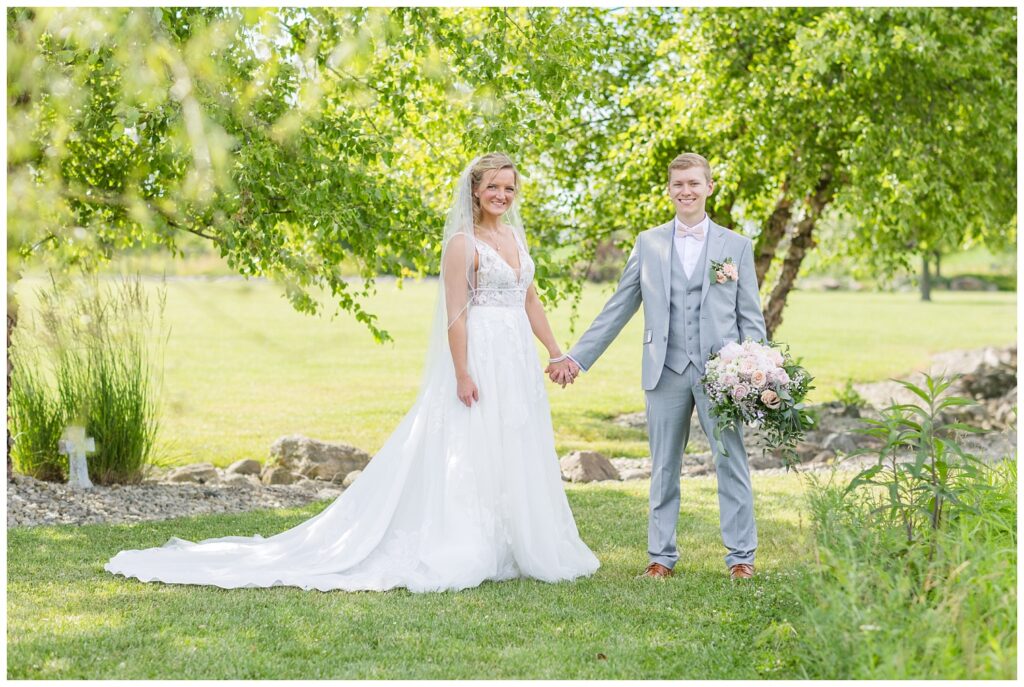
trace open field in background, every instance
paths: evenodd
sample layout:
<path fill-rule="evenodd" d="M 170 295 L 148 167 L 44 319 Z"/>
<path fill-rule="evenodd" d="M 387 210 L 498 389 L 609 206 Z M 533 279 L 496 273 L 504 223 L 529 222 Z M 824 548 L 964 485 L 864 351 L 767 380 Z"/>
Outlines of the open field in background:
<path fill-rule="evenodd" d="M 981 274 L 985 275 L 1002 274 L 1017 274 L 1017 259 L 1016 250 L 994 253 L 983 247 L 977 247 L 942 256 L 940 268 L 942 276 L 953 276 L 959 274 Z"/>
<path fill-rule="evenodd" d="M 347 316 L 314 318 L 295 312 L 272 282 L 234 280 L 177 280 L 168 282 L 166 320 L 172 329 L 165 353 L 160 457 L 170 463 L 209 461 L 222 466 L 240 458 L 266 459 L 270 444 L 281 435 L 297 433 L 325 440 L 344 441 L 375 453 L 411 405 L 418 390 L 436 292 L 435 282 L 380 282 L 378 293 L 367 305 L 396 342 L 378 346 L 363 327 Z M 920 303 L 916 294 L 795 292 L 777 339 L 788 343 L 818 379 L 812 401 L 829 401 L 849 377 L 861 382 L 882 379 L 924 366 L 929 355 L 944 350 L 1013 343 L 1016 336 L 1016 293 L 936 293 L 932 304 Z M 549 384 L 558 453 L 585 447 L 616 456 L 647 456 L 644 433 L 613 426 L 607 418 L 645 408 L 639 380 L 642 315 L 638 313 L 591 371 L 565 390 Z M 565 346 L 577 338 L 606 301 L 612 286 L 586 285 L 575 335 L 569 332 L 567 303 L 548 314 L 559 340 Z M 29 316 L 41 278 L 30 277 L 16 285 L 23 319 Z M 543 368 L 543 350 L 538 346 L 538 368 Z M 154 304 L 158 282 L 149 282 Z"/>

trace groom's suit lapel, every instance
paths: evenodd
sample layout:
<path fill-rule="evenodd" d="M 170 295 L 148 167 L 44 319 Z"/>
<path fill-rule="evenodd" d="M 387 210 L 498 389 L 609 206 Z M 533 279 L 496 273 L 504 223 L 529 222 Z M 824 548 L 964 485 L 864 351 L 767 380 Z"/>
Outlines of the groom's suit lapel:
<path fill-rule="evenodd" d="M 701 302 L 702 306 L 710 286 L 711 261 L 721 261 L 725 246 L 726 230 L 709 219 L 706 258 L 703 273 L 703 277 L 701 295 Z"/>
<path fill-rule="evenodd" d="M 675 221 L 674 219 L 658 228 L 657 233 L 659 237 L 658 245 L 659 257 L 663 278 L 666 303 L 670 302 L 671 292 L 671 275 L 673 252 L 673 242 L 675 226 Z"/>

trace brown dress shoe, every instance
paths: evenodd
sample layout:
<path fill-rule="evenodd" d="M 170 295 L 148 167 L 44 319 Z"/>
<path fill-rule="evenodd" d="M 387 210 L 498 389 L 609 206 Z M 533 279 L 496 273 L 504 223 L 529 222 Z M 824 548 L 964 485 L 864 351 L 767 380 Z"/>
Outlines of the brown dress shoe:
<path fill-rule="evenodd" d="M 651 563 L 639 577 L 662 578 L 667 578 L 673 575 L 673 570 L 658 563 Z"/>
<path fill-rule="evenodd" d="M 741 564 L 736 564 L 730 567 L 730 578 L 734 580 L 739 579 L 748 579 L 754 577 L 754 566 L 750 564 L 740 563 Z"/>

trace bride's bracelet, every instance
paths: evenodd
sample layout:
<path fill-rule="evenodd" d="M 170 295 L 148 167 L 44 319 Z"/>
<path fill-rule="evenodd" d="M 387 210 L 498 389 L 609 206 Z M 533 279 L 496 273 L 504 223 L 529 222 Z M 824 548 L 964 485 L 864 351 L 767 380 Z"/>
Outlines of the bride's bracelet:
<path fill-rule="evenodd" d="M 555 363 L 563 361 L 567 359 L 569 355 L 565 354 L 564 354 L 556 358 L 549 358 L 549 363 Z"/>

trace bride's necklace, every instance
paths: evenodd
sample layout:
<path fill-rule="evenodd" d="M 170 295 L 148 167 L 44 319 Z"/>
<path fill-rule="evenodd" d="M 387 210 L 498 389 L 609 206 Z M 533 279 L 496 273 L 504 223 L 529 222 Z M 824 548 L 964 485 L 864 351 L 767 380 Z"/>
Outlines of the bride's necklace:
<path fill-rule="evenodd" d="M 490 230 L 486 235 L 489 240 L 484 241 L 495 248 L 499 252 L 502 250 L 501 241 L 497 238 L 499 234 L 497 230 Z M 484 237 L 481 233 L 479 227 L 476 227 L 476 235 L 483 241 Z"/>

